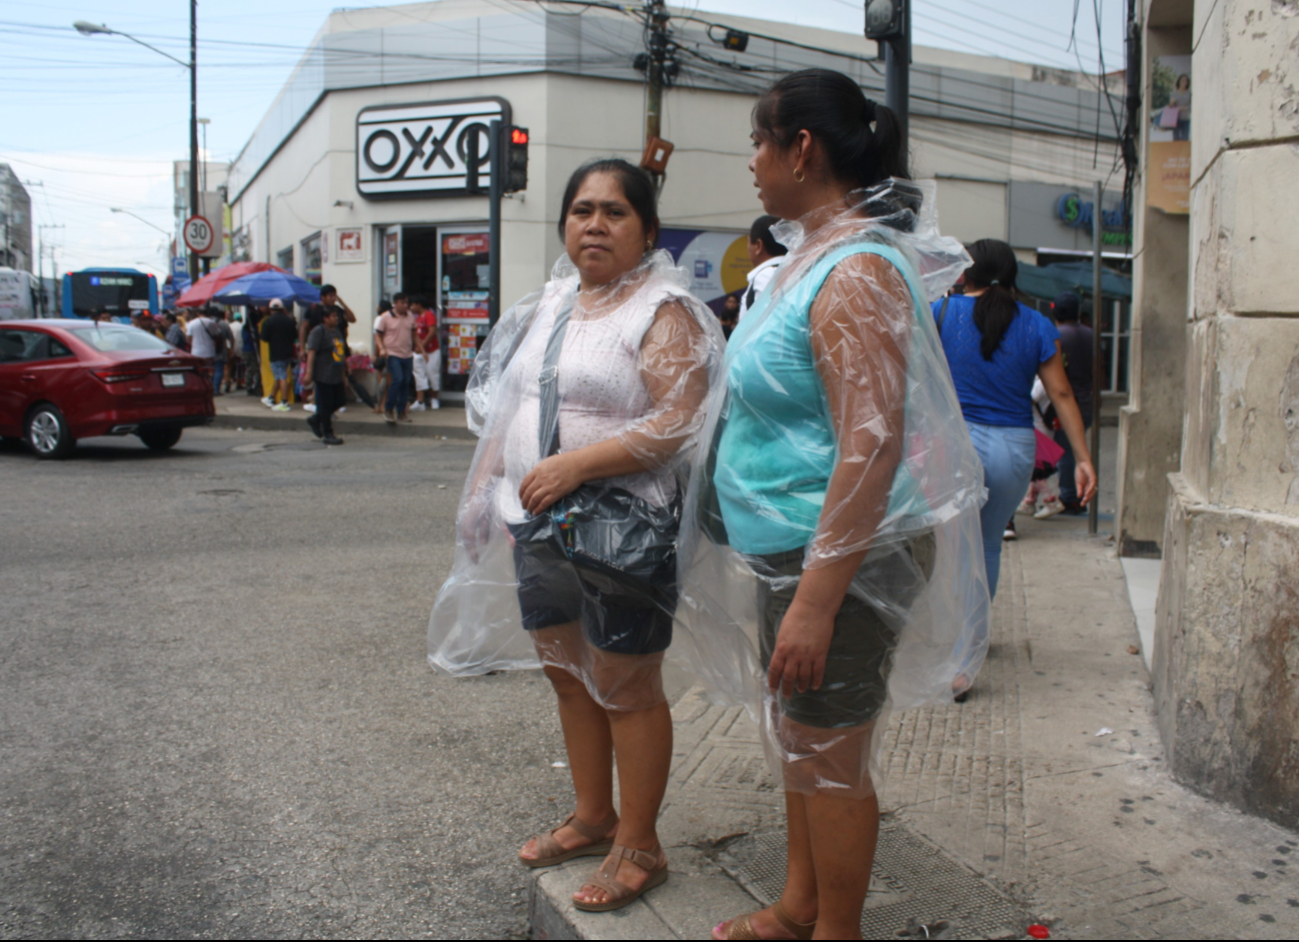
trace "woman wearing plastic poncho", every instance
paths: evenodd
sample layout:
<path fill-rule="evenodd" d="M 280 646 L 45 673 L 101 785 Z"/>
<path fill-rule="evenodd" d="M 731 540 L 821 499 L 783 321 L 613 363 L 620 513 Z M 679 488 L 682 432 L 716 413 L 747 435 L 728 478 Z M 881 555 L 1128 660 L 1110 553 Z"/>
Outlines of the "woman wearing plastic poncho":
<path fill-rule="evenodd" d="M 683 577 L 679 615 L 703 646 L 698 660 L 715 691 L 761 705 L 763 740 L 786 788 L 789 876 L 776 905 L 717 925 L 714 938 L 858 938 L 880 818 L 870 767 L 883 727 L 883 709 L 950 699 L 958 674 L 981 660 L 974 625 L 988 614 L 977 514 L 983 495 L 981 468 L 970 444 L 928 306 L 969 263 L 960 243 L 937 235 L 930 191 L 908 181 L 896 117 L 867 99 L 850 79 L 833 71 L 809 70 L 784 77 L 761 98 L 753 113 L 755 154 L 750 163 L 765 211 L 789 221 L 774 234 L 791 249 L 781 270 L 730 338 L 722 382 L 712 398 L 686 505 L 680 548 Z"/>
<path fill-rule="evenodd" d="M 556 692 L 576 796 L 575 813 L 526 844 L 518 855 L 527 866 L 546 866 L 579 856 L 609 856 L 573 899 L 583 910 L 610 910 L 627 904 L 667 878 L 667 862 L 655 830 L 671 759 L 672 725 L 659 674 L 664 652 L 671 641 L 676 592 L 676 547 L 686 456 L 691 452 L 724 343 L 715 317 L 684 289 L 685 280 L 666 252 L 653 251 L 658 229 L 654 184 L 647 174 L 622 160 L 600 160 L 577 169 L 565 191 L 559 228 L 567 250 L 544 289 L 518 303 L 496 325 L 477 358 L 466 395 L 470 421 L 480 438 L 458 514 L 459 540 L 454 568 L 435 605 L 430 624 L 430 662 L 459 676 L 542 665 Z M 616 753 L 622 816 L 614 811 L 611 774 Z"/>

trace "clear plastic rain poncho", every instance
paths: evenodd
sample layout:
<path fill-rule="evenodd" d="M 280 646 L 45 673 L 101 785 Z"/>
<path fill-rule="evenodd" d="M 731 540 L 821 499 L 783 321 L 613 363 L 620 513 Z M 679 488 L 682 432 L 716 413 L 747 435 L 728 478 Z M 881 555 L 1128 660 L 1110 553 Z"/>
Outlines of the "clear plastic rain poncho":
<path fill-rule="evenodd" d="M 982 470 L 965 425 L 929 305 L 971 264 L 959 241 L 938 235 L 933 185 L 891 180 L 772 231 L 790 250 L 772 283 L 730 338 L 722 382 L 713 390 L 695 458 L 680 539 L 681 600 L 677 612 L 690 658 L 707 687 L 724 702 L 745 702 L 759 718 L 769 759 L 789 790 L 866 797 L 874 793 L 871 765 L 889 710 L 951 699 L 974 675 L 986 652 L 988 603 L 978 512 L 985 498 Z M 866 553 L 839 610 L 821 687 L 786 696 L 767 687 L 767 665 L 803 573 L 862 552 Z"/>
<path fill-rule="evenodd" d="M 663 702 L 660 665 L 672 638 L 677 600 L 676 542 L 688 469 L 711 386 L 719 380 L 724 341 L 717 318 L 685 289 L 686 278 L 663 250 L 648 253 L 637 268 L 608 285 L 579 291 L 579 275 L 567 255 L 560 259 L 543 289 L 524 298 L 503 315 L 479 351 L 466 393 L 468 421 L 480 438 L 458 512 L 458 538 L 454 566 L 436 601 L 430 620 L 429 659 L 434 667 L 458 676 L 547 665 L 564 669 L 583 680 L 594 699 L 609 709 L 640 709 Z M 550 457 L 614 441 L 634 471 L 587 482 L 542 511 L 530 514 L 520 494 L 536 467 Z"/>

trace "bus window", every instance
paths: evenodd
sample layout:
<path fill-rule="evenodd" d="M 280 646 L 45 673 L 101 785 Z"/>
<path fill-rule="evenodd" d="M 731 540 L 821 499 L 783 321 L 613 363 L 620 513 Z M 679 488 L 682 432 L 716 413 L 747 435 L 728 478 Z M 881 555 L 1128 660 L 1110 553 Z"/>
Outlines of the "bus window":
<path fill-rule="evenodd" d="M 123 322 L 136 312 L 158 313 L 157 286 L 155 277 L 136 270 L 89 269 L 77 272 L 70 272 L 64 275 L 63 316 L 90 318 L 97 310 L 106 310 L 113 318 Z"/>

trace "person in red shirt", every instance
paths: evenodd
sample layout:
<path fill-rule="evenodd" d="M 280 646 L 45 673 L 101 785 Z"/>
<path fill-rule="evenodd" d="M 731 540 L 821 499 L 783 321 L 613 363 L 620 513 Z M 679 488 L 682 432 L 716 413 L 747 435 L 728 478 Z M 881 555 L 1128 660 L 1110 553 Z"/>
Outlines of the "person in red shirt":
<path fill-rule="evenodd" d="M 419 296 L 411 298 L 410 307 L 415 319 L 415 353 L 413 365 L 417 402 L 411 407 L 414 412 L 441 408 L 439 402 L 441 359 L 436 311 L 429 309 L 426 298 Z"/>

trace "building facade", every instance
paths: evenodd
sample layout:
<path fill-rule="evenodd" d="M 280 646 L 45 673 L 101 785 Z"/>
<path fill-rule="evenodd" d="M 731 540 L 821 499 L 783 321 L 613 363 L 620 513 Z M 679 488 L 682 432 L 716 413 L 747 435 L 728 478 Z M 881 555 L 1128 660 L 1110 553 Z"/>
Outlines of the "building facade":
<path fill-rule="evenodd" d="M 503 200 L 500 260 L 502 307 L 540 286 L 563 249 L 557 229 L 560 196 L 571 171 L 588 158 L 613 155 L 639 161 L 644 143 L 645 86 L 635 58 L 646 49 L 643 26 L 634 12 L 587 8 L 580 16 L 514 1 L 442 0 L 438 2 L 333 13 L 245 148 L 229 168 L 230 229 L 235 258 L 271 261 L 317 282 L 333 283 L 358 316 L 352 345 L 364 348 L 375 304 L 398 290 L 427 294 L 448 316 L 447 387 L 456 389 L 486 328 L 487 197 L 431 194 L 427 176 L 466 159 L 464 129 L 490 112 L 530 131 L 528 188 Z M 1108 109 L 1086 77 L 989 58 L 917 48 L 912 80 L 912 145 L 915 176 L 936 178 L 943 230 L 964 239 L 1008 238 L 1026 261 L 1038 261 L 1038 249 L 1090 255 L 1090 231 L 1061 211 L 1061 200 L 1084 192 L 1114 164 L 1114 133 L 1096 139 L 1097 109 Z M 757 93 L 780 73 L 810 66 L 832 67 L 853 76 L 870 95 L 883 99 L 883 79 L 873 43 L 852 35 L 734 17 L 715 18 L 673 11 L 676 78 L 664 94 L 661 135 L 674 143 L 660 205 L 665 243 L 692 274 L 696 292 L 707 302 L 743 286 L 746 266 L 741 235 L 761 211 L 748 174 L 750 114 Z M 709 37 L 719 33 L 705 18 L 748 35 L 745 52 L 726 51 Z M 463 114 L 449 138 L 443 139 L 457 107 Z"/>
<path fill-rule="evenodd" d="M 1299 213 L 1299 102 L 1293 80 L 1299 25 L 1294 3 L 1251 4 L 1238 0 L 1144 0 L 1141 22 L 1145 60 L 1143 168 L 1137 211 L 1134 332 L 1136 341 L 1133 399 L 1121 418 L 1119 537 L 1122 548 L 1162 556 L 1153 656 L 1153 677 L 1160 730 L 1174 774 L 1192 788 L 1293 827 L 1299 824 L 1299 275 L 1293 262 Z"/>
<path fill-rule="evenodd" d="M 22 182 L 7 163 L 0 163 L 0 236 L 3 240 L 0 244 L 0 266 L 33 273 L 32 225 L 30 197 Z"/>

